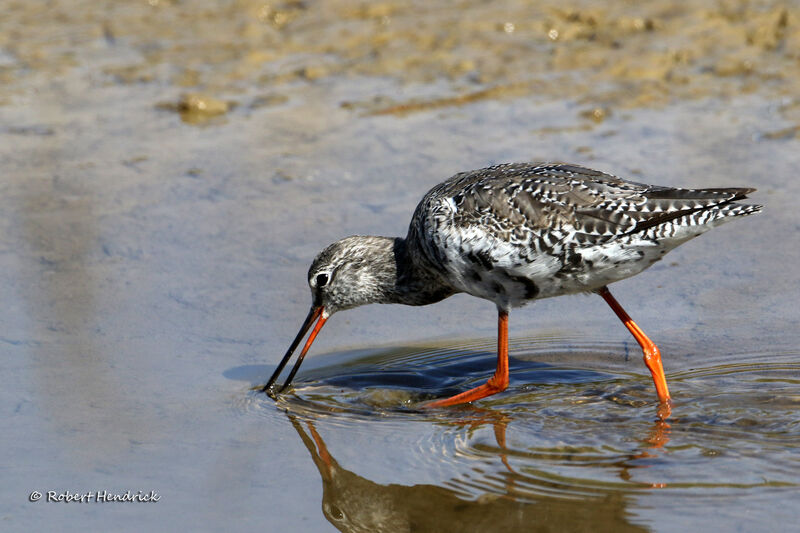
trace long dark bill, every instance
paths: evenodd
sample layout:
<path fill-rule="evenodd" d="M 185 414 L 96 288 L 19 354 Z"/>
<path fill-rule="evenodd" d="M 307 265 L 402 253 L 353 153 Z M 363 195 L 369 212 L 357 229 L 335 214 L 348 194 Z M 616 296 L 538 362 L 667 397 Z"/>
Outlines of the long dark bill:
<path fill-rule="evenodd" d="M 298 370 L 307 352 L 326 320 L 322 315 L 323 311 L 322 305 L 317 307 L 312 307 L 302 325 L 297 335 L 271 377 L 261 391 L 266 393 L 274 398 L 276 395 L 273 389 L 275 383 L 280 374 L 290 359 L 297 347 L 315 320 L 318 320 L 300 355 L 283 386 L 277 392 L 282 393 L 291 382 Z"/>

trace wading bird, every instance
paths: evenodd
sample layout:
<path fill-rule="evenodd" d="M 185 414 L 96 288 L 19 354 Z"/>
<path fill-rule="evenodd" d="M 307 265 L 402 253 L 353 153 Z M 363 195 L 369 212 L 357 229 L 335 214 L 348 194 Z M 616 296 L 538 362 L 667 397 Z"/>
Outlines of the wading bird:
<path fill-rule="evenodd" d="M 636 275 L 662 258 L 671 249 L 730 219 L 759 212 L 763 206 L 735 203 L 756 189 L 748 188 L 684 189 L 640 184 L 583 167 L 564 164 L 504 164 L 458 174 L 431 189 L 416 207 L 406 238 L 351 236 L 329 245 L 314 260 L 307 275 L 313 302 L 304 324 L 263 390 L 275 398 L 275 382 L 308 330 L 317 322 L 279 393 L 290 384 L 313 341 L 329 317 L 336 312 L 371 303 L 432 304 L 461 291 L 494 302 L 498 311 L 497 370 L 487 383 L 451 397 L 428 402 L 425 407 L 440 407 L 474 401 L 502 391 L 508 386 L 508 316 L 511 309 L 537 299 L 576 293 L 594 292 L 602 296 L 641 346 L 660 401 L 667 404 L 670 398 L 658 348 L 635 323 L 607 289 L 608 284 Z"/>

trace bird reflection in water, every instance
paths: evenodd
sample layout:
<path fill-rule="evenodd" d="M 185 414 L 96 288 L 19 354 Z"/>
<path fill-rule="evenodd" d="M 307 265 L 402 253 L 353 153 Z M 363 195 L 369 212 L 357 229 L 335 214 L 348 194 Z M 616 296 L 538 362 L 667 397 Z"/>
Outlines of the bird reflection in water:
<path fill-rule="evenodd" d="M 463 491 L 432 484 L 379 484 L 342 467 L 333 456 L 313 420 L 303 420 L 287 410 L 287 416 L 310 454 L 321 476 L 323 487 L 322 509 L 325 516 L 338 530 L 348 532 L 459 531 L 540 531 L 648 531 L 645 527 L 630 523 L 627 507 L 630 498 L 636 491 L 665 486 L 657 483 L 648 485 L 631 481 L 631 469 L 648 467 L 638 463 L 638 459 L 655 457 L 668 440 L 669 424 L 662 418 L 658 419 L 642 442 L 642 448 L 613 462 L 602 464 L 606 468 L 617 469 L 621 483 L 582 483 L 570 494 L 569 479 L 555 477 L 537 464 L 554 461 L 551 454 L 509 449 L 506 435 L 513 426 L 514 417 L 504 412 L 473 408 L 462 420 L 443 422 L 465 426 L 470 432 L 485 425 L 491 425 L 497 448 L 480 450 L 495 455 L 503 466 L 496 472 L 483 471 L 484 481 L 473 477 L 467 482 L 454 479 L 449 484 L 454 487 L 463 487 Z M 483 482 L 492 488 L 475 496 L 476 489 Z M 548 495 L 558 491 L 563 492 L 563 497 Z"/>

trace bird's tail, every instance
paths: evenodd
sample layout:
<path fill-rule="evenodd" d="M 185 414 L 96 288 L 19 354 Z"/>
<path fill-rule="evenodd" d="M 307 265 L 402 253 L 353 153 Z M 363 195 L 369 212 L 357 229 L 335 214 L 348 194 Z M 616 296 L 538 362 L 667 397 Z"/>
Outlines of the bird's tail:
<path fill-rule="evenodd" d="M 756 190 L 751 188 L 719 188 L 715 189 L 699 189 L 695 190 L 665 189 L 661 195 L 659 190 L 652 191 L 647 200 L 657 203 L 664 202 L 671 204 L 671 208 L 637 224 L 636 231 L 644 231 L 654 237 L 674 239 L 681 242 L 689 239 L 732 219 L 757 213 L 762 210 L 763 205 L 737 203 L 737 201 L 746 199 L 748 194 Z"/>
<path fill-rule="evenodd" d="M 720 189 L 701 189 L 696 192 L 723 197 L 718 201 L 710 200 L 708 205 L 700 206 L 690 213 L 685 214 L 686 220 L 675 219 L 676 224 L 684 223 L 690 226 L 694 225 L 715 226 L 727 221 L 735 217 L 741 217 L 760 212 L 764 206 L 755 204 L 741 204 L 736 202 L 746 199 L 747 195 L 757 190 L 753 188 L 722 188 Z"/>
<path fill-rule="evenodd" d="M 640 219 L 631 233 L 637 233 L 654 229 L 702 227 L 703 226 L 712 227 L 730 218 L 754 214 L 763 209 L 761 205 L 740 204 L 736 202 L 747 198 L 747 194 L 756 191 L 751 188 L 681 189 L 654 187 L 647 193 L 647 204 L 649 212 L 640 214 Z"/>
<path fill-rule="evenodd" d="M 763 207 L 762 205 L 752 204 L 746 204 L 730 203 L 710 209 L 712 210 L 715 219 L 719 219 L 729 217 L 735 217 L 751 215 L 762 211 Z"/>

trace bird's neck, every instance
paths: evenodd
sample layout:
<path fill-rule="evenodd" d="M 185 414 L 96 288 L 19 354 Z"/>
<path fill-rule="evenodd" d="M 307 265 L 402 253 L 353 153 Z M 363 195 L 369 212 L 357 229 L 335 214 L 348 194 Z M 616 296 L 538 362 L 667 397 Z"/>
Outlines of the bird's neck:
<path fill-rule="evenodd" d="M 426 266 L 424 259 L 409 246 L 407 239 L 399 238 L 386 238 L 385 270 L 392 273 L 382 280 L 381 289 L 385 296 L 384 303 L 399 303 L 407 305 L 425 305 L 437 302 L 457 292 L 446 282 L 442 276 Z"/>

